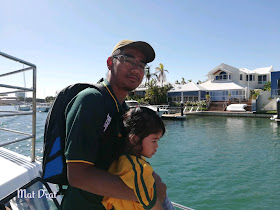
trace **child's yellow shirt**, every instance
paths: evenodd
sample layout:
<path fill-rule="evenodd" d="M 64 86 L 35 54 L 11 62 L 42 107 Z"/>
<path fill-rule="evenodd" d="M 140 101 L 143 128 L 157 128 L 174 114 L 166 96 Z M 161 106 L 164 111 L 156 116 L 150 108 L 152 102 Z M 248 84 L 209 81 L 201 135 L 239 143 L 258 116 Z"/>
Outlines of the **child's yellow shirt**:
<path fill-rule="evenodd" d="M 114 198 L 104 197 L 102 202 L 106 209 L 112 209 L 113 207 L 117 210 L 125 210 L 123 209 L 136 210 L 151 209 L 155 205 L 157 198 L 156 192 L 155 181 L 152 174 L 153 170 L 149 163 L 143 158 L 139 158 L 135 156 L 131 155 L 122 155 L 118 160 L 113 162 L 110 167 L 108 172 L 115 175 L 119 176 L 128 187 L 134 190 L 134 192 L 137 197 L 139 202 L 118 199 Z"/>

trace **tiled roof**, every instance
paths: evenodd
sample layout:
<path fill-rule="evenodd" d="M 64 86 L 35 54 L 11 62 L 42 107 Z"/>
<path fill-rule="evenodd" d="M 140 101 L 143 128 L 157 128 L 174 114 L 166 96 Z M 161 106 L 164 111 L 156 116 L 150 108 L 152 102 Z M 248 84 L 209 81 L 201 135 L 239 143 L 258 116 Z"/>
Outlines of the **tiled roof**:
<path fill-rule="evenodd" d="M 184 91 L 185 92 L 190 91 L 194 91 L 205 90 L 205 88 L 200 86 L 201 85 L 198 85 L 193 82 L 189 82 L 189 83 L 182 85 L 176 84 L 172 86 L 175 87 L 168 92 L 180 92 Z"/>
<path fill-rule="evenodd" d="M 209 80 L 205 82 L 199 85 L 207 90 L 234 90 L 243 89 L 245 88 L 241 86 L 236 84 L 237 83 L 231 82 L 212 82 Z"/>
<path fill-rule="evenodd" d="M 272 66 L 268 67 L 258 68 L 254 70 L 252 70 L 252 71 L 259 74 L 268 74 L 273 71 L 274 71 Z"/>
<path fill-rule="evenodd" d="M 270 67 L 266 67 L 254 69 L 255 70 L 250 70 L 246 68 L 241 68 L 239 69 L 240 71 L 245 73 L 248 74 L 246 73 L 252 74 L 256 74 L 254 73 L 261 74 L 269 74 L 269 73 L 274 71 L 273 67 L 271 65 Z"/>

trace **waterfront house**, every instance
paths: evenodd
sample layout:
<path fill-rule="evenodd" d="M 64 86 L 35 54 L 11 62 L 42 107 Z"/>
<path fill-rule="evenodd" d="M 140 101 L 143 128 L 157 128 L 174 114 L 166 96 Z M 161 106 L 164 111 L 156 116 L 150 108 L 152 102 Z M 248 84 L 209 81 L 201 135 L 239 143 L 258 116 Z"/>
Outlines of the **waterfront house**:
<path fill-rule="evenodd" d="M 280 71 L 276 71 L 278 72 L 272 72 L 271 75 L 271 97 L 274 98 L 279 98 L 280 96 Z"/>
<path fill-rule="evenodd" d="M 206 94 L 208 90 L 201 86 L 193 82 L 189 82 L 189 83 L 183 85 L 179 84 L 174 84 L 172 89 L 167 93 L 168 95 L 168 101 L 180 102 L 182 101 L 186 102 L 187 101 L 198 101 L 205 100 L 206 98 Z"/>
<path fill-rule="evenodd" d="M 185 85 L 174 85 L 174 88 L 168 92 L 168 97 L 169 101 L 174 101 L 178 102 L 183 101 L 196 101 L 205 100 L 206 95 L 210 95 L 211 101 L 217 101 L 236 100 L 240 101 L 244 100 L 248 100 L 250 96 L 250 90 L 255 89 L 262 89 L 265 83 L 271 81 L 271 74 L 274 70 L 272 66 L 251 70 L 244 68 L 239 69 L 229 65 L 222 63 L 207 73 L 209 74 L 205 75 L 208 77 L 207 81 L 200 84 L 189 83 Z"/>

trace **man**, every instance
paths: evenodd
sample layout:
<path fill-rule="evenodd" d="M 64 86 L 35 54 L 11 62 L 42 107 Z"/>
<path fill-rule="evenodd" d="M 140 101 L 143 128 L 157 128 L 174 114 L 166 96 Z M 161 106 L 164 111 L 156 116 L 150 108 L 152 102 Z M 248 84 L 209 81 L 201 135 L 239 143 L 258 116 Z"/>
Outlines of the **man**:
<path fill-rule="evenodd" d="M 62 209 L 105 209 L 101 203 L 103 196 L 112 197 L 127 200 L 137 200 L 133 191 L 125 185 L 119 177 L 108 173 L 107 171 L 116 153 L 122 144 L 120 136 L 121 132 L 121 116 L 127 108 L 124 101 L 128 93 L 138 87 L 142 81 L 146 64 L 154 60 L 155 53 L 152 47 L 146 42 L 138 41 L 122 40 L 114 48 L 112 54 L 107 60 L 108 72 L 107 77 L 102 84 L 108 92 L 107 96 L 103 95 L 97 90 L 93 88 L 89 88 L 79 93 L 69 104 L 66 110 L 66 138 L 65 153 L 67 165 L 67 173 L 69 185 L 62 202 Z M 154 174 L 156 182 L 158 197 L 162 203 L 165 197 L 166 186 L 161 181 L 158 175 Z M 111 103 L 114 110 L 107 110 L 105 103 Z M 109 128 L 109 137 L 103 134 Z"/>

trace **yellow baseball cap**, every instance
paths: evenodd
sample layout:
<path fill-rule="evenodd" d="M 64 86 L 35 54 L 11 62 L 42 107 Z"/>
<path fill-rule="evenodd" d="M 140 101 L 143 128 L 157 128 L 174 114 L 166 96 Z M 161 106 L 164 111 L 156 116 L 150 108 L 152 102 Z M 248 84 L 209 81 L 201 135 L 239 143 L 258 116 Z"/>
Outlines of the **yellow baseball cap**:
<path fill-rule="evenodd" d="M 114 48 L 112 52 L 112 54 L 118 49 L 125 47 L 125 46 L 134 47 L 138 49 L 146 56 L 147 62 L 147 63 L 152 62 L 155 58 L 155 54 L 154 50 L 148 43 L 141 41 L 123 40 L 118 43 L 117 44 Z"/>

